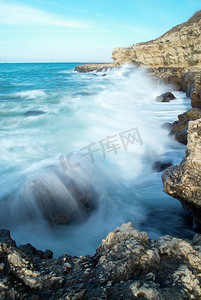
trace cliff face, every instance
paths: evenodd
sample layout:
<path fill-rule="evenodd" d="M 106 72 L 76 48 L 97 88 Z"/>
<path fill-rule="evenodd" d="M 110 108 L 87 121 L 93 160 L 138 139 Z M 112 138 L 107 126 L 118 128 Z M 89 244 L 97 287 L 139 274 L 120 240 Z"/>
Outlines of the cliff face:
<path fill-rule="evenodd" d="M 180 201 L 184 208 L 191 210 L 195 219 L 197 226 L 201 229 L 201 119 L 194 121 L 190 121 L 188 127 L 188 140 L 186 157 L 182 161 L 178 166 L 174 166 L 169 168 L 164 172 L 162 176 L 164 187 L 164 191 Z"/>
<path fill-rule="evenodd" d="M 131 63 L 139 66 L 162 67 L 193 67 L 191 66 L 201 67 L 201 11 L 199 11 L 191 18 L 186 22 L 179 25 L 173 28 L 157 39 L 149 42 L 136 44 L 135 46 L 123 48 L 115 48 L 112 54 L 112 57 L 116 66 L 122 65 L 124 63 Z"/>
<path fill-rule="evenodd" d="M 201 71 L 200 73 L 201 65 L 201 11 L 199 11 L 191 18 L 186 22 L 179 25 L 173 28 L 158 38 L 158 39 L 143 43 L 139 43 L 134 46 L 130 47 L 115 48 L 112 54 L 115 66 L 120 66 L 125 63 L 130 63 L 137 66 L 151 68 L 151 72 L 156 78 L 160 79 L 166 83 L 174 84 L 178 90 L 183 90 L 191 100 L 192 107 L 201 107 Z"/>

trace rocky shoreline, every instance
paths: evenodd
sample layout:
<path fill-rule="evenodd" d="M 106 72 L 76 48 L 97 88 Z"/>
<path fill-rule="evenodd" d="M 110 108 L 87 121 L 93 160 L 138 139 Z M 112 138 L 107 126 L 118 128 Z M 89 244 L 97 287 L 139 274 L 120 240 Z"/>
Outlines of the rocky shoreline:
<path fill-rule="evenodd" d="M 89 64 L 77 65 L 75 69 L 76 72 L 84 73 L 91 72 L 95 71 L 98 72 L 106 71 L 114 67 L 114 64 L 110 63 L 112 64 L 104 63 L 105 64 L 101 63 L 103 64 Z"/>
<path fill-rule="evenodd" d="M 160 67 L 152 68 L 143 66 L 143 68 L 147 70 L 147 73 L 151 75 L 154 78 L 165 84 L 171 84 L 175 90 L 186 92 L 186 96 L 191 98 L 191 107 L 197 107 L 201 108 L 201 75 L 200 68 L 192 67 L 194 68 L 178 68 Z M 117 68 L 121 67 L 114 64 L 87 64 L 85 65 L 80 65 L 76 66 L 75 71 L 82 73 L 92 72 L 96 71 L 97 72 L 105 72 L 113 68 Z"/>
<path fill-rule="evenodd" d="M 104 239 L 93 256 L 74 257 L 67 254 L 55 259 L 51 250 L 41 251 L 28 244 L 17 247 L 8 230 L 0 229 L 0 299 L 66 299 L 70 300 L 87 299 L 147 299 L 151 300 L 162 299 L 172 300 L 185 299 L 201 299 L 201 235 L 196 233 L 192 241 L 180 239 L 176 237 L 164 236 L 157 240 L 150 240 L 146 232 L 141 232 L 133 227 L 131 223 L 121 225 Z M 201 228 L 201 115 L 201 111 L 200 38 L 200 11 L 188 21 L 174 28 L 157 40 L 127 48 L 116 48 L 113 54 L 114 64 L 93 64 L 77 66 L 75 71 L 80 72 L 106 71 L 111 68 L 118 67 L 124 63 L 129 63 L 146 68 L 149 74 L 159 80 L 172 85 L 177 89 L 186 92 L 187 96 L 191 98 L 191 104 L 194 109 L 179 116 L 177 121 L 171 126 L 171 131 L 179 142 L 184 141 L 187 145 L 186 156 L 178 166 L 169 166 L 162 175 L 164 186 L 164 191 L 177 199 L 182 203 L 183 207 L 192 211 L 197 226 Z M 157 58 L 161 56 L 157 54 L 161 50 L 163 61 L 157 64 Z M 155 52 L 155 60 L 154 65 L 149 62 L 152 57 Z M 193 37 L 189 42 L 190 32 Z"/>
<path fill-rule="evenodd" d="M 187 241 L 177 238 L 169 236 L 164 236 L 157 240 L 150 240 L 146 232 L 141 232 L 135 228 L 129 223 L 119 226 L 115 231 L 108 234 L 96 251 L 95 255 L 91 256 L 73 257 L 67 254 L 55 259 L 52 257 L 52 253 L 49 249 L 44 252 L 37 250 L 29 244 L 18 247 L 11 238 L 8 230 L 0 230 L 0 299 L 67 299 L 71 300 L 86 299 L 147 299 L 151 300 L 160 299 L 178 300 L 179 299 L 201 299 L 201 234 L 196 234 L 192 241 Z"/>

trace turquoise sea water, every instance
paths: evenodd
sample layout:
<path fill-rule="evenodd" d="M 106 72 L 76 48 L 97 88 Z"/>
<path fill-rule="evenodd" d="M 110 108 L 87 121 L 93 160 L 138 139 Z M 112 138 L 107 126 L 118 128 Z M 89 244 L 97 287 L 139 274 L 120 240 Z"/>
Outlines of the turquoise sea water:
<path fill-rule="evenodd" d="M 156 96 L 173 88 L 156 83 L 142 70 L 138 70 L 130 66 L 124 66 L 120 69 L 82 74 L 73 71 L 77 64 L 65 63 L 47 63 L 45 64 L 0 64 L 0 227 L 10 229 L 18 244 L 32 243 L 36 247 L 43 250 L 49 248 L 53 250 L 56 256 L 66 252 L 73 255 L 92 254 L 103 238 L 118 225 L 130 221 L 141 230 L 146 230 L 152 238 L 157 238 L 164 234 L 189 237 L 192 235 L 191 225 L 187 221 L 187 215 L 178 201 L 165 194 L 162 189 L 161 173 L 157 173 L 152 170 L 152 165 L 155 160 L 167 159 L 176 164 L 183 158 L 186 147 L 169 138 L 167 131 L 160 126 L 165 122 L 174 122 L 178 114 L 190 109 L 190 100 L 181 92 L 174 92 L 177 99 L 168 103 L 159 103 L 155 101 Z M 77 185 L 93 188 L 97 194 L 98 208 L 87 218 L 74 224 L 49 226 L 41 214 L 29 185 L 34 181 L 45 182 L 47 192 L 53 193 L 58 202 L 65 203 L 68 191 L 64 189 L 59 177 L 55 176 L 55 170 L 74 180 Z M 67 171 L 60 164 L 60 157 L 67 158 L 70 152 L 74 168 L 66 160 Z M 47 200 L 47 210 L 51 209 Z"/>

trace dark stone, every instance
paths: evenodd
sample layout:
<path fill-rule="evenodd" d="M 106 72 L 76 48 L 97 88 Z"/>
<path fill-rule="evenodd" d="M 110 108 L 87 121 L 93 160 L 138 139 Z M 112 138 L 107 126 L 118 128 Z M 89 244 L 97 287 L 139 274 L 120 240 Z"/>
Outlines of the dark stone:
<path fill-rule="evenodd" d="M 16 247 L 16 244 L 14 240 L 13 241 L 10 235 L 10 231 L 5 229 L 0 229 L 0 243 L 4 243 L 10 245 L 14 247 Z"/>
<path fill-rule="evenodd" d="M 76 72 L 84 73 L 96 71 L 96 72 L 100 72 L 110 70 L 112 68 L 114 68 L 114 64 L 109 64 L 103 63 L 105 64 L 89 64 L 77 65 L 75 69 Z"/>
<path fill-rule="evenodd" d="M 3 244 L 1 245 L 3 250 L 0 257 L 0 278 L 1 282 L 0 299 L 70 299 L 74 300 L 83 299 L 155 299 L 177 299 L 183 299 L 183 295 L 186 295 L 186 299 L 195 298 L 198 294 L 200 285 L 199 282 L 199 273 L 197 270 L 197 260 L 199 256 L 199 250 L 201 243 L 201 236 L 197 234 L 192 240 L 185 240 L 167 235 L 157 240 L 150 240 L 146 232 L 141 232 L 134 228 L 130 222 L 120 226 L 113 232 L 108 234 L 96 251 L 95 256 L 89 256 L 73 257 L 66 254 L 56 259 L 52 258 L 48 259 L 40 255 L 42 251 L 37 250 L 30 244 L 16 248 L 9 248 Z M 186 244 L 184 252 L 182 246 Z M 49 256 L 52 251 L 47 250 Z M 189 262 L 189 256 L 191 256 L 191 262 Z M 178 271 L 178 276 L 174 275 Z"/>
<path fill-rule="evenodd" d="M 38 250 L 30 244 L 29 243 L 25 245 L 20 245 L 18 248 L 18 249 L 29 257 L 37 257 L 41 259 L 51 259 L 53 256 L 53 252 L 50 250 L 46 249 L 46 251 L 44 252 L 40 250 Z"/>
<path fill-rule="evenodd" d="M 44 252 L 40 250 L 38 250 L 29 243 L 25 245 L 21 245 L 18 247 L 20 251 L 27 255 L 28 257 L 32 257 L 36 256 L 40 258 L 44 258 Z"/>
<path fill-rule="evenodd" d="M 30 116 L 36 116 L 41 115 L 46 113 L 42 111 L 31 110 L 33 111 L 27 111 L 25 114 L 25 116 L 29 117 Z"/>
<path fill-rule="evenodd" d="M 168 131 L 171 130 L 173 125 L 171 123 L 167 122 L 166 122 L 160 126 L 163 127 L 161 128 L 168 130 Z"/>
<path fill-rule="evenodd" d="M 176 140 L 181 143 L 185 145 L 187 144 L 187 133 L 189 121 L 195 120 L 201 118 L 201 109 L 199 108 L 194 108 L 178 116 L 178 121 L 175 121 L 172 125 L 172 126 L 171 130 L 169 134 L 170 136 L 174 135 Z"/>
<path fill-rule="evenodd" d="M 46 170 L 46 174 L 41 175 L 38 179 L 34 179 L 21 188 L 20 199 L 23 209 L 19 211 L 20 218 L 35 221 L 42 218 L 52 225 L 67 224 L 83 221 L 86 217 L 90 215 L 92 211 L 96 209 L 98 205 L 98 196 L 94 189 L 89 181 L 85 180 L 77 173 L 77 178 L 73 179 L 68 175 L 57 169 L 51 168 Z M 32 200 L 27 202 L 27 199 L 31 199 Z"/>
<path fill-rule="evenodd" d="M 171 166 L 172 166 L 172 161 L 166 161 L 168 162 L 160 161 L 155 161 L 152 165 L 152 170 L 156 172 L 160 172 Z"/>
<path fill-rule="evenodd" d="M 53 252 L 51 250 L 47 249 L 46 249 L 44 253 L 43 257 L 49 259 L 53 258 Z"/>
<path fill-rule="evenodd" d="M 187 145 L 187 129 L 186 129 L 182 131 L 178 133 L 177 133 L 174 135 L 176 140 L 180 143 L 186 145 Z"/>
<path fill-rule="evenodd" d="M 160 94 L 162 95 L 156 97 L 156 101 L 159 102 L 169 102 L 174 99 L 175 99 L 175 97 L 171 92 L 167 92 L 163 94 Z"/>

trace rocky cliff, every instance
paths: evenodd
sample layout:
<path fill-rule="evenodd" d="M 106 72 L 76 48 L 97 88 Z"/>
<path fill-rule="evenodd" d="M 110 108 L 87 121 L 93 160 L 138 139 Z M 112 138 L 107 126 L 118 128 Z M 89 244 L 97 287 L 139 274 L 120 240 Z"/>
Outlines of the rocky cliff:
<path fill-rule="evenodd" d="M 140 43 L 130 47 L 115 48 L 112 54 L 115 66 L 120 66 L 125 63 L 130 63 L 137 66 L 149 68 L 149 71 L 157 78 L 167 83 L 174 84 L 177 89 L 186 92 L 187 96 L 191 98 L 191 105 L 194 107 L 201 107 L 201 11 L 199 11 L 191 18 L 188 21 L 173 28 L 155 40 L 143 43 Z"/>
<path fill-rule="evenodd" d="M 191 210 L 195 219 L 197 226 L 201 229 L 201 118 L 194 121 L 190 121 L 188 125 L 188 140 L 186 156 L 178 166 L 174 166 L 167 169 L 162 176 L 163 181 L 164 185 L 164 191 L 170 195 L 178 199 L 182 204 L 184 208 Z"/>
<path fill-rule="evenodd" d="M 201 11 L 199 11 L 191 18 L 188 21 L 173 28 L 155 40 L 143 43 L 137 44 L 131 47 L 119 48 L 115 48 L 112 54 L 115 65 L 121 65 L 126 62 L 131 63 L 138 66 L 161 67 L 190 67 L 194 66 L 201 67 Z"/>

